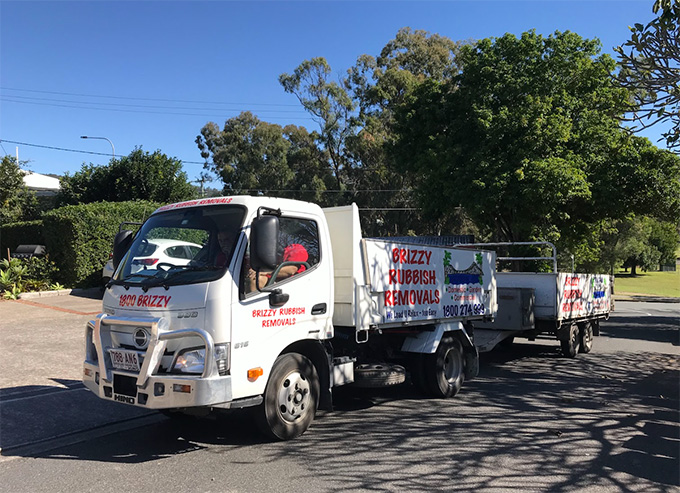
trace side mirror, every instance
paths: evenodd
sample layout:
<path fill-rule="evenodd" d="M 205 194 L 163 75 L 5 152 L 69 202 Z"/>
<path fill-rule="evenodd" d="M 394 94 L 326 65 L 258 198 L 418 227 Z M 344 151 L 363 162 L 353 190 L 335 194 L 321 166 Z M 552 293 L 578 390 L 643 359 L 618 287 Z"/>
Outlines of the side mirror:
<path fill-rule="evenodd" d="M 114 272 L 116 270 L 122 259 L 129 248 L 132 242 L 133 236 L 133 232 L 129 230 L 123 230 L 116 234 L 113 245 L 113 257 L 112 259 Z"/>
<path fill-rule="evenodd" d="M 250 263 L 252 268 L 257 271 L 263 268 L 273 270 L 277 265 L 277 246 L 279 234 L 279 221 L 278 217 L 269 215 L 259 217 L 253 221 L 251 228 L 250 255 Z"/>

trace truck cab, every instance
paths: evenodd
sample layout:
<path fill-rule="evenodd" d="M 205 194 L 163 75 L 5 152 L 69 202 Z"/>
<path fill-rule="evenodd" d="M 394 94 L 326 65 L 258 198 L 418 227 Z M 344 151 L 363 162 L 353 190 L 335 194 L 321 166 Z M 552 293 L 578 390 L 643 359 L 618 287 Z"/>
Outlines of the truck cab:
<path fill-rule="evenodd" d="M 87 325 L 84 385 L 103 398 L 154 409 L 183 409 L 204 406 L 236 407 L 260 402 L 276 359 L 292 345 L 307 346 L 305 353 L 319 359 L 324 352 L 318 345 L 333 336 L 332 316 L 333 310 L 332 256 L 327 248 L 330 243 L 322 210 L 314 204 L 282 199 L 261 199 L 250 197 L 227 197 L 171 204 L 155 211 L 131 240 L 104 294 L 102 314 Z M 269 244 L 279 264 L 260 266 L 260 286 L 256 286 L 248 248 L 251 224 L 259 216 L 275 217 L 278 223 L 276 242 Z M 201 245 L 201 249 L 189 263 L 156 262 L 144 255 L 148 244 L 159 239 L 183 241 Z M 306 251 L 306 260 L 283 260 L 284 251 L 290 244 Z M 292 275 L 278 276 L 287 265 L 297 271 Z"/>

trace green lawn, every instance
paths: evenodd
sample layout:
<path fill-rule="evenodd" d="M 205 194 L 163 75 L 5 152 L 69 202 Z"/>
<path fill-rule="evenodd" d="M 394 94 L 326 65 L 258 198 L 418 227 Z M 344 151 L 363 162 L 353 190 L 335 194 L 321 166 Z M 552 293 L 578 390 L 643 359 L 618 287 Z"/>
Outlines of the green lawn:
<path fill-rule="evenodd" d="M 616 274 L 615 279 L 615 293 L 626 293 L 643 294 L 674 297 L 680 297 L 680 270 L 673 272 L 641 272 L 633 278 L 630 274 L 622 272 Z"/>

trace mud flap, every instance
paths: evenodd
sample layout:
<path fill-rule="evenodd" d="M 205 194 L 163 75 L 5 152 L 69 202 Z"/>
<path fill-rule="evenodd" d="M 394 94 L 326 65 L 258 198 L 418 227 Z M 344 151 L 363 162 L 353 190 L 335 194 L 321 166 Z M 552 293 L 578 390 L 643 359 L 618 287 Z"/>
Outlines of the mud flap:
<path fill-rule="evenodd" d="M 467 346 L 464 349 L 464 373 L 466 381 L 470 380 L 475 377 L 479 375 L 479 354 L 478 350 L 475 345 L 471 347 Z"/>

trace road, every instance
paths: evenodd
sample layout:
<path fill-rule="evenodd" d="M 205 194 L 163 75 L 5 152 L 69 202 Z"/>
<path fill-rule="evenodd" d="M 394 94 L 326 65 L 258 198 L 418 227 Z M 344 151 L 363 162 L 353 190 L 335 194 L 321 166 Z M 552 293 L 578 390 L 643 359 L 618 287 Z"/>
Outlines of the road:
<path fill-rule="evenodd" d="M 592 353 L 571 360 L 560 357 L 556 341 L 518 342 L 511 350 L 483 354 L 479 378 L 465 384 L 460 394 L 450 401 L 421 398 L 409 384 L 373 392 L 338 389 L 335 412 L 322 412 L 305 436 L 287 443 L 267 443 L 254 434 L 246 413 L 180 424 L 153 412 L 97 400 L 78 384 L 84 323 L 98 307 L 97 300 L 43 300 L 35 305 L 0 302 L 0 350 L 15 357 L 0 359 L 0 446 L 0 489 L 13 492 L 70 491 L 203 491 L 208 492 L 317 491 L 509 491 L 676 491 L 680 483 L 679 449 L 680 303 L 617 303 L 615 314 L 603 326 Z"/>

